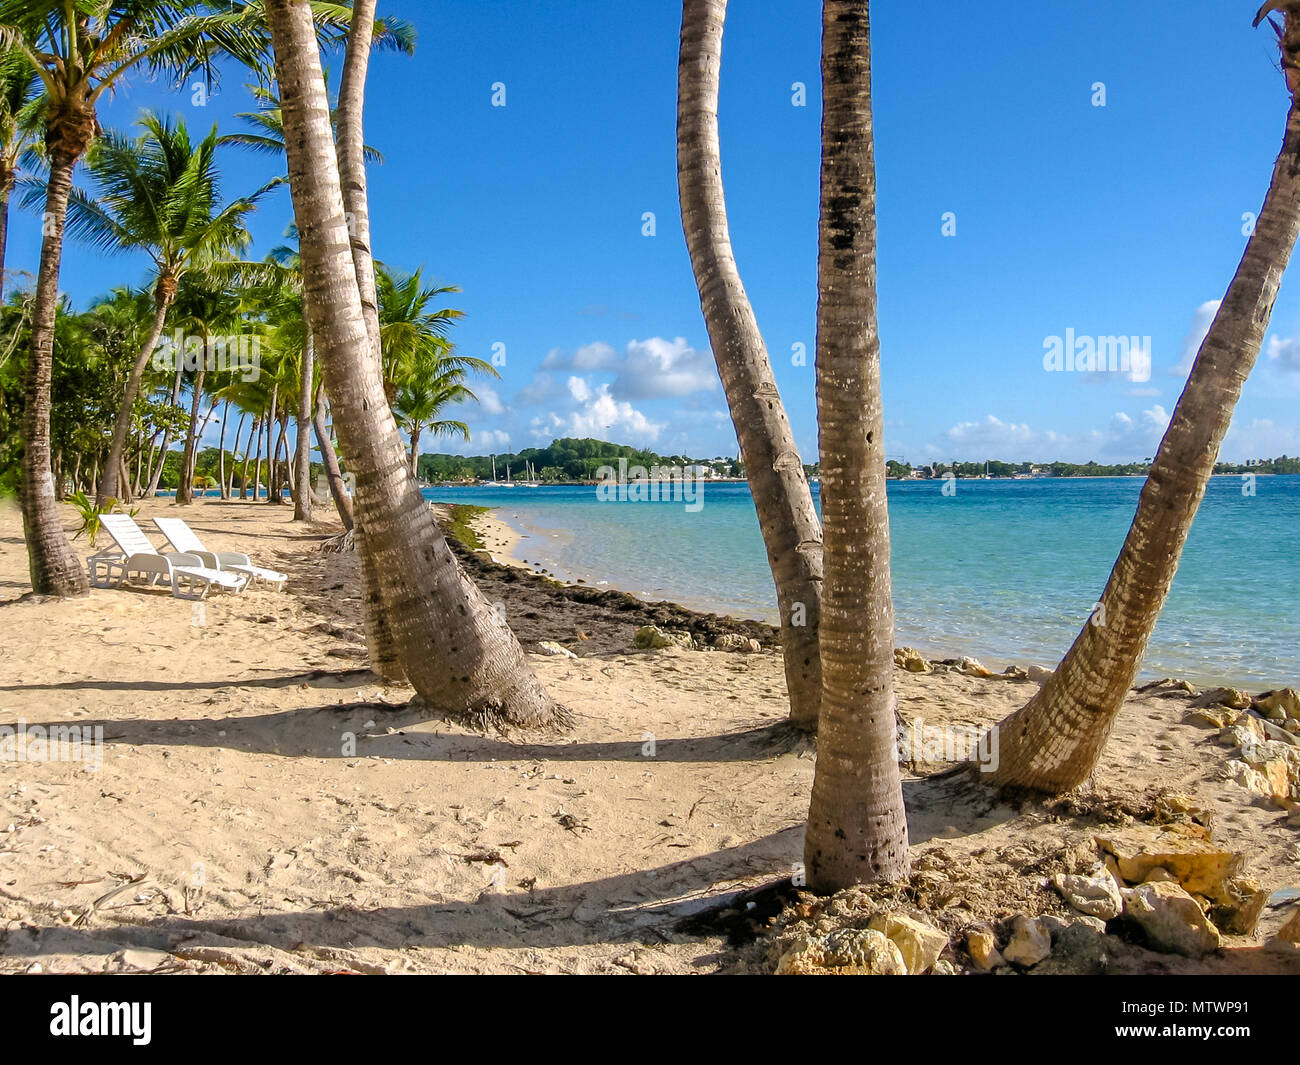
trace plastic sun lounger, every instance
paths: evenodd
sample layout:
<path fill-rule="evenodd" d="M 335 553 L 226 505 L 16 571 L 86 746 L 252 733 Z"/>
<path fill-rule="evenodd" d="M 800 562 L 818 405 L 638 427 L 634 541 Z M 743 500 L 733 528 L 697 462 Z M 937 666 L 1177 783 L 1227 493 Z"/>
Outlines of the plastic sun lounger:
<path fill-rule="evenodd" d="M 251 581 L 269 584 L 280 590 L 289 579 L 286 574 L 252 564 L 249 555 L 235 552 L 208 552 L 198 537 L 182 518 L 157 517 L 151 520 L 176 551 L 200 557 L 206 566 L 225 572 L 231 572 L 244 575 Z"/>
<path fill-rule="evenodd" d="M 87 558 L 90 583 L 97 588 L 119 587 L 128 580 L 140 579 L 150 586 L 169 582 L 174 597 L 186 599 L 203 599 L 210 588 L 215 586 L 236 593 L 245 589 L 249 579 L 247 575 L 224 572 L 206 565 L 201 557 L 188 553 L 161 554 L 129 515 L 105 514 L 100 517 L 100 525 L 114 540 L 118 547 L 103 550 Z"/>

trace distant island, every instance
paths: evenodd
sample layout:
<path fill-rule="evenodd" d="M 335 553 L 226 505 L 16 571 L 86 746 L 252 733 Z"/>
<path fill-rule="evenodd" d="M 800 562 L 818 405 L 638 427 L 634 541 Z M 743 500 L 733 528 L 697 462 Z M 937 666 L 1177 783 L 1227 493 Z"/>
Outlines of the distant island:
<path fill-rule="evenodd" d="M 744 464 L 737 458 L 717 456 L 711 458 L 660 454 L 644 449 L 591 438 L 561 438 L 542 448 L 525 448 L 518 452 L 470 456 L 437 453 L 419 455 L 418 475 L 421 482 L 469 484 L 508 480 L 552 484 L 594 481 L 601 466 L 616 466 L 621 458 L 630 466 L 683 468 L 698 477 L 716 480 L 737 480 L 745 478 Z M 887 477 L 899 480 L 934 479 L 953 475 L 960 479 L 1030 479 L 1035 478 L 1145 476 L 1150 470 L 1150 460 L 1120 464 L 1052 462 L 1008 462 L 992 459 L 982 462 L 961 462 L 918 465 L 892 460 L 887 461 Z M 1300 457 L 1282 457 L 1215 464 L 1215 474 L 1300 474 Z M 820 478 L 820 464 L 804 464 L 810 479 Z"/>

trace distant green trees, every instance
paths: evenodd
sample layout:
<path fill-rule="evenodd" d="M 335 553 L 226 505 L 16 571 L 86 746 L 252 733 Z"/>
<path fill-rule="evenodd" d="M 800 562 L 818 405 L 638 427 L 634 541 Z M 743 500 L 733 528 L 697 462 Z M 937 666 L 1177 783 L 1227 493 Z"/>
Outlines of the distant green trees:
<path fill-rule="evenodd" d="M 495 454 L 496 477 L 504 480 L 508 466 L 513 480 L 527 478 L 526 468 L 529 463 L 541 481 L 594 480 L 601 466 L 617 466 L 619 458 L 626 459 L 629 465 L 653 466 L 690 465 L 694 461 L 682 455 L 661 456 L 651 451 L 589 438 L 565 438 L 555 440 L 545 448 L 527 448 L 517 452 Z M 423 481 L 463 480 L 470 476 L 482 481 L 493 477 L 493 455 L 466 456 L 445 454 L 423 454 L 418 459 L 418 476 Z"/>

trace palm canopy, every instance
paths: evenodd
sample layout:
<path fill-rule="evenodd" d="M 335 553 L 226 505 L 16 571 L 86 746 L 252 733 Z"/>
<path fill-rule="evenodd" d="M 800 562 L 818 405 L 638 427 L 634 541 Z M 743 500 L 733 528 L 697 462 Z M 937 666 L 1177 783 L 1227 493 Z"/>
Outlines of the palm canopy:
<path fill-rule="evenodd" d="M 216 153 L 218 140 L 215 128 L 195 145 L 184 123 L 147 114 L 139 121 L 144 132 L 138 139 L 110 131 L 98 141 L 87 158 L 87 168 L 101 190 L 97 200 L 80 191 L 73 192 L 69 206 L 69 230 L 76 237 L 109 254 L 139 248 L 152 256 L 161 285 L 171 285 L 193 266 L 202 266 L 228 253 L 248 247 L 251 238 L 244 222 L 258 200 L 276 181 L 223 207 Z"/>
<path fill-rule="evenodd" d="M 12 182 L 13 170 L 23 152 L 33 145 L 39 135 L 42 126 L 41 115 L 45 102 L 41 81 L 35 69 L 24 54 L 15 50 L 0 54 L 0 182 Z"/>
<path fill-rule="evenodd" d="M 248 131 L 225 134 L 220 143 L 240 145 L 256 153 L 283 157 L 285 153 L 283 114 L 279 98 L 272 89 L 265 85 L 251 84 L 246 87 L 258 105 L 258 110 L 238 113 L 234 116 L 242 119 L 252 128 Z M 376 148 L 366 145 L 364 151 L 367 162 L 383 163 L 383 156 Z M 336 126 L 336 103 L 331 99 L 330 112 L 332 126 Z"/>
<path fill-rule="evenodd" d="M 446 339 L 450 326 L 463 315 L 463 311 L 437 306 L 439 296 L 460 291 L 456 286 L 425 286 L 420 268 L 409 274 L 391 270 L 382 263 L 376 263 L 376 285 L 379 307 L 380 339 L 384 379 L 391 396 L 404 379 L 417 372 L 421 364 L 436 358 L 449 359 L 449 365 L 470 368 L 498 376 L 490 364 L 480 359 L 452 354 Z"/>
<path fill-rule="evenodd" d="M 272 51 L 263 0 L 0 0 L 0 48 L 22 55 L 33 67 L 48 98 L 47 136 L 56 142 L 67 139 L 66 148 L 76 156 L 96 133 L 95 108 L 101 96 L 134 70 L 179 81 L 198 73 L 210 84 L 218 80 L 217 59 L 228 56 L 263 76 L 270 67 Z M 323 43 L 330 47 L 343 44 L 353 15 L 349 2 L 312 2 L 311 6 Z M 416 37 L 408 22 L 384 17 L 375 22 L 375 48 L 411 52 Z"/>

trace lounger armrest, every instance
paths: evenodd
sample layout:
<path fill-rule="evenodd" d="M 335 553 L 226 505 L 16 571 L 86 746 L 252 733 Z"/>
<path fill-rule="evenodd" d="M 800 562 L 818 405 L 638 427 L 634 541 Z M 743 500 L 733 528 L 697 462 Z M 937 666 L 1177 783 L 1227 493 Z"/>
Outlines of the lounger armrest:
<path fill-rule="evenodd" d="M 158 556 L 170 565 L 197 568 L 216 568 L 208 566 L 201 554 L 195 553 L 174 552 Z"/>
<path fill-rule="evenodd" d="M 220 570 L 219 556 L 216 553 L 202 550 L 195 550 L 183 553 L 201 561 L 204 568 L 215 570 Z M 175 557 L 176 553 L 171 553 L 168 557 Z"/>
<path fill-rule="evenodd" d="M 217 552 L 214 556 L 221 566 L 252 566 L 251 559 L 247 554 L 234 552 Z"/>

